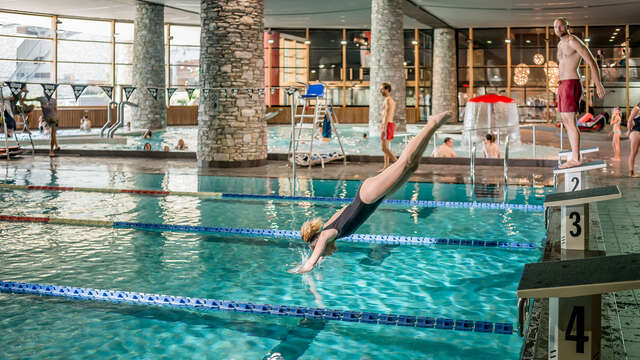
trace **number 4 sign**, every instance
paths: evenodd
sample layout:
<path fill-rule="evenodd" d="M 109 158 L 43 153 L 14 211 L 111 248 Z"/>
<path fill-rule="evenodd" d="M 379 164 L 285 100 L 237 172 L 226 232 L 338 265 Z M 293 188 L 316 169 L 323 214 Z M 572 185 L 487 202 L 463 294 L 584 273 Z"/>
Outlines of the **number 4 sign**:
<path fill-rule="evenodd" d="M 600 359 L 600 305 L 601 298 L 598 294 L 586 296 L 569 298 L 549 298 L 549 359 Z"/>

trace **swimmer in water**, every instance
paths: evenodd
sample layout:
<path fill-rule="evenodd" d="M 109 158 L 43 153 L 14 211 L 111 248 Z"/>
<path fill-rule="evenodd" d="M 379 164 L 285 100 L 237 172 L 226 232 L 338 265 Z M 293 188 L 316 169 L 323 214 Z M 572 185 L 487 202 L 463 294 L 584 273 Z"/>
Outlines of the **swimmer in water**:
<path fill-rule="evenodd" d="M 438 128 L 453 117 L 452 112 L 444 112 L 430 117 L 428 122 L 424 127 L 409 143 L 402 153 L 399 159 L 377 176 L 366 179 L 361 185 L 352 203 L 337 212 L 324 225 L 320 217 L 306 222 L 302 225 L 301 233 L 303 241 L 307 243 L 313 251 L 311 256 L 301 267 L 288 270 L 292 273 L 303 273 L 311 271 L 315 266 L 321 257 L 332 255 L 336 251 L 335 241 L 339 238 L 347 237 L 357 230 L 377 208 L 387 195 L 391 195 L 409 179 L 417 169 L 421 158 L 427 146 L 430 139 Z"/>

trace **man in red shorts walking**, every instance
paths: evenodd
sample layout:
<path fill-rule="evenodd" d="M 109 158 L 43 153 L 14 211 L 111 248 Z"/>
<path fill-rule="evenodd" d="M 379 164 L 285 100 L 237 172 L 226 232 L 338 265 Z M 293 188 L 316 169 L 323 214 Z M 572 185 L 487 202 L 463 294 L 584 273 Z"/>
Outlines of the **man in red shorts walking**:
<path fill-rule="evenodd" d="M 582 87 L 580 81 L 579 66 L 582 59 L 588 64 L 591 70 L 593 80 L 596 86 L 596 90 L 598 97 L 603 98 L 605 94 L 605 90 L 601 82 L 599 69 L 593 56 L 581 40 L 570 32 L 569 25 L 566 18 L 556 18 L 554 21 L 554 29 L 555 33 L 560 39 L 557 48 L 557 56 L 559 64 L 559 76 L 560 82 L 558 90 L 558 111 L 559 111 L 570 142 L 572 153 L 567 162 L 559 166 L 559 168 L 568 168 L 578 166 L 582 164 L 582 160 L 579 153 L 580 145 L 580 134 L 576 124 L 576 114 L 579 110 L 579 104 L 582 94 Z"/>
<path fill-rule="evenodd" d="M 376 172 L 380 173 L 390 166 L 390 160 L 397 161 L 397 157 L 392 153 L 389 147 L 389 143 L 393 139 L 395 126 L 394 120 L 394 116 L 396 109 L 396 102 L 390 97 L 391 85 L 385 82 L 381 84 L 380 91 L 381 95 L 385 98 L 382 109 L 381 137 L 382 149 L 384 156 L 384 167 Z"/>

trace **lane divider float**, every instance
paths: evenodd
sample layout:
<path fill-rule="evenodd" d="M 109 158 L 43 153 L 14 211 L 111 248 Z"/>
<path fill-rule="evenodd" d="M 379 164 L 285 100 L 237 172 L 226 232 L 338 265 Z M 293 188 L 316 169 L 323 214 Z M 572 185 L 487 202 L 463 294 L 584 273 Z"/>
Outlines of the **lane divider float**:
<path fill-rule="evenodd" d="M 506 335 L 514 334 L 513 324 L 486 321 L 470 320 L 461 320 L 446 318 L 437 318 L 425 316 L 419 316 L 350 311 L 280 305 L 260 304 L 202 298 L 152 294 L 123 291 L 61 286 L 5 281 L 0 281 L 0 292 L 18 294 L 26 294 L 59 297 L 76 300 L 95 301 L 175 308 L 246 313 L 277 316 L 297 317 L 302 318 L 384 325 L 451 330 Z"/>
<path fill-rule="evenodd" d="M 0 221 L 42 223 L 83 226 L 108 227 L 119 229 L 131 229 L 151 231 L 164 231 L 198 233 L 226 234 L 245 237 L 261 237 L 295 239 L 299 240 L 301 236 L 299 231 L 251 228 L 217 227 L 186 225 L 162 224 L 114 221 L 60 218 L 41 216 L 26 216 L 0 215 Z M 454 239 L 393 235 L 354 234 L 337 240 L 343 242 L 419 246 L 455 246 L 459 247 L 520 249 L 531 250 L 541 249 L 541 246 L 532 242 L 520 242 L 489 240 L 463 239 Z"/>
<path fill-rule="evenodd" d="M 158 190 L 147 190 L 125 189 L 71 187 L 49 186 L 17 185 L 0 183 L 0 188 L 4 189 L 17 190 L 58 191 L 88 192 L 109 193 L 120 194 L 124 193 L 129 194 L 157 196 L 183 196 L 204 197 L 216 199 L 247 199 L 293 201 L 331 202 L 338 203 L 350 203 L 354 198 L 322 197 L 294 196 L 270 195 L 212 192 L 182 192 Z M 475 208 L 490 209 L 511 210 L 532 211 L 539 212 L 544 211 L 544 205 L 517 204 L 490 202 L 469 202 L 447 201 L 388 199 L 383 201 L 384 204 L 412 207 L 443 208 Z"/>

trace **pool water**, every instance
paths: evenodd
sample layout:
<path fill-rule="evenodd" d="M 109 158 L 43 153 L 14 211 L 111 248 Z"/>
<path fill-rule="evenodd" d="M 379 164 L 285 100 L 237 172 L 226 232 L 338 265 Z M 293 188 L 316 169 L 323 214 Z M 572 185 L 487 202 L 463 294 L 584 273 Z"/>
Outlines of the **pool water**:
<path fill-rule="evenodd" d="M 195 151 L 197 146 L 197 127 L 170 127 L 163 131 L 155 131 L 151 139 L 143 139 L 141 135 L 124 136 L 127 140 L 126 144 L 93 143 L 81 144 L 66 144 L 64 148 L 79 149 L 121 150 L 143 150 L 145 143 L 149 143 L 154 151 L 163 151 L 165 146 L 169 147 L 170 151 L 174 151 L 179 139 L 183 139 L 188 148 L 186 151 Z M 342 144 L 346 154 L 375 155 L 382 155 L 379 138 L 375 137 L 364 138 L 363 134 L 368 132 L 368 127 L 348 124 L 341 124 L 339 130 Z M 282 125 L 274 125 L 268 127 L 267 135 L 268 153 L 288 153 L 290 140 L 290 126 Z M 438 138 L 431 142 L 425 152 L 425 156 L 431 156 L 435 142 L 441 143 L 447 136 L 454 139 L 454 149 L 459 156 L 468 157 L 469 151 L 468 146 L 463 142 L 462 135 L 442 133 Z M 421 126 L 409 124 L 405 134 L 397 134 L 390 144 L 390 149 L 398 155 L 406 145 L 406 141 L 419 132 Z M 531 144 L 514 144 L 510 145 L 509 158 L 533 158 L 533 149 Z M 324 142 L 318 138 L 313 145 L 315 151 L 322 153 L 341 152 L 340 146 L 335 135 L 330 142 Z M 553 159 L 557 157 L 558 149 L 552 147 L 536 145 L 536 158 Z M 83 134 L 81 130 L 60 130 L 59 134 L 61 138 Z M 299 151 L 309 151 L 309 144 L 300 143 Z M 93 129 L 91 135 L 97 137 L 99 133 L 99 129 Z M 482 157 L 481 148 L 478 146 L 477 156 Z M 500 149 L 504 154 L 504 143 Z"/>
<path fill-rule="evenodd" d="M 60 225 L 0 222 L 0 280 L 112 289 L 274 304 L 517 323 L 517 299 L 515 292 L 524 264 L 540 260 L 541 250 L 509 250 L 490 248 L 447 248 L 338 243 L 339 250 L 311 273 L 302 276 L 286 273 L 309 253 L 301 242 L 284 239 L 150 231 Z M 352 323 L 327 322 L 236 313 L 224 313 L 78 301 L 28 295 L 0 294 L 0 358 L 101 358 L 321 359 L 468 359 L 517 359 L 523 342 L 518 336 Z M 181 196 L 152 197 L 122 194 L 28 191 L 0 191 L 0 213 L 15 215 L 45 215 L 68 218 L 284 229 L 298 229 L 306 219 L 318 216 L 326 219 L 344 204 L 297 202 L 218 200 Z M 357 232 L 366 233 L 526 241 L 541 244 L 544 236 L 543 212 L 470 208 L 417 208 L 382 205 Z M 204 177 L 184 174 L 141 174 L 97 167 L 87 170 L 15 170 L 5 175 L 5 181 L 19 184 L 75 186 L 100 187 L 233 192 L 289 195 L 290 187 L 285 179 Z M 409 183 L 395 197 L 413 199 L 456 201 L 475 199 L 465 185 Z M 302 191 L 317 196 L 355 196 L 358 181 L 308 181 Z M 508 187 L 511 202 L 540 204 L 548 188 Z"/>

